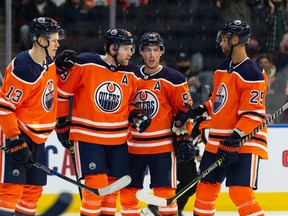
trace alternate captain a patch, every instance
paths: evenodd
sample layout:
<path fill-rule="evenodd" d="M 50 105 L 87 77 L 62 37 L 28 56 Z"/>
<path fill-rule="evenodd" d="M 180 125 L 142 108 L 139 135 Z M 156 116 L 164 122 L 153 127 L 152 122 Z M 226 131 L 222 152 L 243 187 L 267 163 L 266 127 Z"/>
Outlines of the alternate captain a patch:
<path fill-rule="evenodd" d="M 117 83 L 108 81 L 101 84 L 100 84 L 98 88 L 96 88 L 94 95 L 95 103 L 100 110 L 111 113 L 115 112 L 120 108 L 122 100 L 123 95 L 122 91 L 120 87 Z"/>

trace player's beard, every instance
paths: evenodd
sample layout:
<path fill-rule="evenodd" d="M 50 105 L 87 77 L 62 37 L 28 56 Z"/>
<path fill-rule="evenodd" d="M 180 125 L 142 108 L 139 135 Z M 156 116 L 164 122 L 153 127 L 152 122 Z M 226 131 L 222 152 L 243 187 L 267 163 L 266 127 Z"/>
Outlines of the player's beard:
<path fill-rule="evenodd" d="M 232 48 L 231 46 L 230 46 L 226 48 L 222 48 L 222 51 L 225 56 L 229 56 Z"/>
<path fill-rule="evenodd" d="M 128 61 L 123 59 L 117 59 L 118 62 L 117 63 L 123 66 L 127 66 L 129 62 L 129 59 Z"/>

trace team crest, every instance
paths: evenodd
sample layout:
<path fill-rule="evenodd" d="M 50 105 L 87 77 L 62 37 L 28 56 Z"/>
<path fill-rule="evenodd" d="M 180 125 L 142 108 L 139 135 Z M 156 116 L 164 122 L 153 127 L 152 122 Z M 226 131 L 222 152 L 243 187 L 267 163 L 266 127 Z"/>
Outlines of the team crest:
<path fill-rule="evenodd" d="M 43 93 L 42 98 L 42 104 L 45 110 L 48 112 L 53 108 L 54 104 L 54 98 L 55 88 L 53 80 L 49 80 L 46 85 L 46 87 Z"/>
<path fill-rule="evenodd" d="M 95 91 L 94 97 L 95 101 L 96 104 L 99 109 L 105 112 L 107 112 L 111 113 L 116 112 L 119 108 L 121 104 L 123 95 L 120 87 L 117 83 L 111 82 L 108 81 L 101 84 Z"/>
<path fill-rule="evenodd" d="M 226 85 L 223 83 L 222 83 L 218 86 L 216 95 L 213 108 L 213 113 L 215 114 L 219 112 L 224 106 L 226 103 L 228 99 L 228 93 Z"/>
<path fill-rule="evenodd" d="M 142 109 L 152 118 L 156 115 L 159 109 L 159 103 L 157 98 L 154 93 L 148 90 L 142 90 L 137 92 L 135 97 L 135 101 L 137 108 Z"/>

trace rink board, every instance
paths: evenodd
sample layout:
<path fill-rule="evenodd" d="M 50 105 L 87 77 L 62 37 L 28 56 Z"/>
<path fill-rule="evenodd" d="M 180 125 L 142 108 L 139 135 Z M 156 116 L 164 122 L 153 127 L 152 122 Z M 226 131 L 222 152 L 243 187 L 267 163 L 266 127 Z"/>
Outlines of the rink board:
<path fill-rule="evenodd" d="M 288 125 L 271 125 L 268 129 L 268 138 L 269 160 L 260 162 L 258 191 L 256 191 L 256 198 L 266 211 L 277 211 L 288 210 L 287 199 L 288 201 L 288 146 Z M 49 167 L 62 174 L 75 180 L 75 176 L 72 163 L 70 159 L 69 150 L 65 151 L 59 142 L 55 133 L 53 133 L 48 139 L 46 147 L 46 152 L 49 159 Z M 50 205 L 58 194 L 62 192 L 68 192 L 74 194 L 74 202 L 68 210 L 71 212 L 79 212 L 80 202 L 78 192 L 78 188 L 74 185 L 67 182 L 55 176 L 48 176 L 48 185 L 44 187 L 44 194 L 39 205 L 39 211 L 43 211 L 46 207 Z M 227 193 L 227 189 L 223 184 L 221 193 L 217 201 L 217 210 L 222 211 L 235 211 L 235 207 L 230 200 Z M 194 200 L 194 196 L 191 197 L 185 210 L 190 211 L 192 208 Z M 145 189 L 149 190 L 148 188 L 148 184 L 147 180 L 145 184 Z M 141 203 L 142 208 L 146 206 L 144 203 Z"/>
<path fill-rule="evenodd" d="M 262 193 L 258 192 L 260 193 L 256 193 L 256 199 L 261 205 L 265 211 L 288 211 L 288 207 L 287 203 L 288 197 L 288 192 L 284 193 Z M 221 212 L 232 211 L 237 211 L 237 210 L 229 198 L 228 192 L 221 192 L 217 200 L 216 205 L 217 211 L 223 211 Z M 58 195 L 56 194 L 44 194 L 41 199 L 39 203 L 38 212 L 41 213 L 55 201 Z M 79 194 L 73 194 L 73 202 L 71 206 L 67 209 L 66 213 L 75 213 L 79 212 L 80 206 L 80 201 Z M 192 196 L 185 207 L 184 211 L 192 211 L 193 206 L 194 202 L 195 196 Z M 147 204 L 140 202 L 141 208 L 147 207 Z M 119 201 L 117 207 L 117 212 L 119 212 Z"/>

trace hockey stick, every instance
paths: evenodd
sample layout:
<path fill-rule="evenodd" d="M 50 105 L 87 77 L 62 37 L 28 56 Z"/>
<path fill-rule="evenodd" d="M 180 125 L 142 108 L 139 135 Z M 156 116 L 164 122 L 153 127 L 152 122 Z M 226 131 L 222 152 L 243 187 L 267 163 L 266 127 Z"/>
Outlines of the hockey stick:
<path fill-rule="evenodd" d="M 128 175 L 126 175 L 122 177 L 113 183 L 103 188 L 99 188 L 99 189 L 89 187 L 85 185 L 63 175 L 33 160 L 30 160 L 33 166 L 37 167 L 37 168 L 42 170 L 49 174 L 55 175 L 56 176 L 73 184 L 81 188 L 91 192 L 95 194 L 100 196 L 104 196 L 115 192 L 127 186 L 131 181 L 131 177 Z M 0 149 L 4 151 L 9 154 L 10 154 L 10 152 L 8 148 L 3 146 L 0 146 Z"/>
<path fill-rule="evenodd" d="M 57 199 L 52 206 L 48 208 L 45 212 L 39 215 L 40 216 L 57 216 L 64 212 L 70 205 L 72 202 L 73 198 L 71 194 L 69 193 L 61 193 Z"/>
<path fill-rule="evenodd" d="M 70 146 L 69 149 L 73 165 L 74 170 L 76 177 L 77 182 L 80 183 L 82 182 L 80 181 L 76 165 L 76 161 L 74 147 L 72 145 L 68 145 Z M 79 194 L 81 201 L 82 199 L 82 191 L 80 187 L 78 185 Z M 70 142 L 70 140 L 67 141 Z"/>
<path fill-rule="evenodd" d="M 136 196 L 139 200 L 149 204 L 160 206 L 168 206 L 184 194 L 191 188 L 212 171 L 219 166 L 220 166 L 223 161 L 222 157 L 221 159 L 219 159 L 210 166 L 200 174 L 193 180 L 175 195 L 172 197 L 167 199 L 167 198 L 158 197 L 151 194 L 146 191 L 142 190 L 137 191 Z M 262 123 L 249 134 L 242 139 L 244 140 L 241 140 L 240 145 L 242 145 L 250 139 L 258 132 L 262 129 L 269 123 L 277 117 L 284 111 L 288 108 L 288 103 L 286 103 L 278 110 L 272 115 Z"/>

